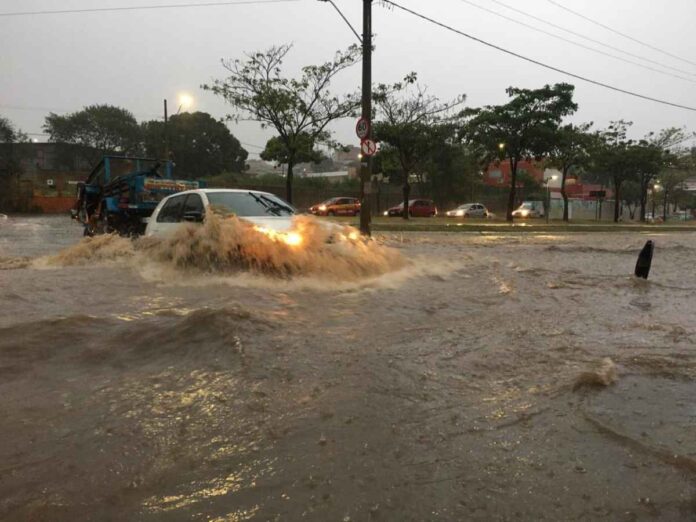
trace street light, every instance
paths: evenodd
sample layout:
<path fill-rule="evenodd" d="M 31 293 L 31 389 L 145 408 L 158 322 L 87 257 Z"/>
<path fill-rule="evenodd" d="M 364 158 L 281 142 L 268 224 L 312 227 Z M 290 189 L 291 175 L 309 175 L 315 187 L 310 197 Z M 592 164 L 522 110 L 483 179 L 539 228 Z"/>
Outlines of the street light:
<path fill-rule="evenodd" d="M 179 107 L 177 111 L 177 115 L 183 108 L 186 112 L 193 106 L 194 102 L 194 98 L 188 93 L 183 92 L 178 95 Z"/>
<path fill-rule="evenodd" d="M 656 218 L 655 214 L 656 208 L 656 192 L 660 190 L 661 187 L 658 181 L 653 185 L 652 190 L 652 215 L 651 217 L 654 222 Z"/>
<path fill-rule="evenodd" d="M 167 99 L 164 99 L 164 140 L 165 160 L 170 161 L 170 157 L 168 133 L 168 110 Z M 176 113 L 178 115 L 182 108 L 188 109 L 193 106 L 194 98 L 190 94 L 182 92 L 178 96 L 179 107 Z"/>
<path fill-rule="evenodd" d="M 553 180 L 554 182 L 558 177 L 557 175 L 553 175 L 548 178 L 547 177 L 545 182 L 546 186 L 546 190 L 547 194 L 546 200 L 547 200 L 546 217 L 546 221 L 547 225 L 549 223 L 549 219 L 551 207 L 550 192 L 549 182 Z"/>

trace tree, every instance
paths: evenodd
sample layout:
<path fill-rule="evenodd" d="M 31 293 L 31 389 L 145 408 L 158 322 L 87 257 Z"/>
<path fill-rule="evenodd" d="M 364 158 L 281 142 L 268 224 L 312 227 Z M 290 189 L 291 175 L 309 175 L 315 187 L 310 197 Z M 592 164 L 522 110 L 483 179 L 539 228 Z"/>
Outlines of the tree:
<path fill-rule="evenodd" d="M 286 193 L 288 202 L 292 202 L 293 167 L 298 161 L 297 157 L 306 145 L 306 137 L 312 144 L 331 143 L 331 134 L 326 127 L 333 121 L 353 114 L 360 103 L 359 95 L 354 93 L 338 97 L 329 93 L 328 87 L 337 74 L 358 62 L 361 56 L 360 48 L 354 45 L 344 52 L 337 52 L 334 59 L 323 64 L 303 67 L 300 79 L 281 76 L 281 68 L 285 57 L 291 49 L 290 45 L 274 46 L 267 51 L 248 54 L 244 60 L 223 60 L 222 65 L 230 74 L 226 79 L 214 81 L 213 85 L 204 85 L 203 88 L 223 97 L 234 108 L 235 113 L 229 117 L 236 121 L 244 118 L 259 122 L 263 128 L 270 127 L 275 129 L 287 152 L 287 164 Z"/>
<path fill-rule="evenodd" d="M 676 158 L 670 154 L 670 150 L 677 148 L 678 145 L 695 136 L 691 133 L 687 133 L 685 129 L 672 127 L 664 129 L 657 134 L 651 133 L 643 140 L 639 142 L 640 149 L 635 152 L 642 155 L 642 157 L 639 162 L 639 169 L 638 173 L 641 192 L 640 205 L 641 203 L 640 220 L 645 222 L 645 217 L 648 193 L 649 189 L 662 169 Z"/>
<path fill-rule="evenodd" d="M 593 168 L 600 177 L 612 184 L 614 192 L 614 223 L 619 221 L 622 194 L 621 190 L 624 183 L 628 181 L 638 182 L 637 176 L 639 156 L 632 140 L 627 139 L 627 130 L 631 123 L 622 120 L 612 122 L 606 130 L 596 133 L 596 140 L 594 149 L 592 153 L 593 161 Z"/>
<path fill-rule="evenodd" d="M 446 136 L 456 138 L 455 126 L 462 117 L 462 112 L 457 108 L 465 102 L 465 95 L 461 95 L 448 102 L 441 102 L 438 98 L 427 93 L 427 89 L 417 85 L 417 73 L 411 73 L 402 81 L 392 85 L 380 84 L 373 95 L 377 118 L 372 132 L 376 140 L 385 146 L 386 152 L 393 151 L 399 162 L 403 181 L 403 218 L 408 220 L 408 203 L 411 189 L 409 177 L 413 174 L 423 184 L 425 169 L 430 157 L 431 145 Z"/>
<path fill-rule="evenodd" d="M 14 124 L 7 118 L 0 116 L 0 143 L 19 143 L 28 141 L 28 137 L 27 134 L 16 128 Z"/>
<path fill-rule="evenodd" d="M 318 163 L 325 159 L 321 151 L 314 148 L 314 144 L 310 135 L 306 133 L 302 133 L 297 136 L 295 143 L 297 148 L 293 154 L 287 147 L 286 143 L 280 137 L 274 137 L 269 140 L 260 155 L 261 159 L 268 161 L 272 161 L 278 164 L 289 164 L 291 160 L 296 164 L 311 162 Z"/>
<path fill-rule="evenodd" d="M 204 112 L 176 114 L 169 119 L 167 132 L 169 148 L 176 166 L 186 177 L 197 178 L 216 175 L 226 172 L 243 172 L 248 153 L 223 122 L 216 120 L 209 114 Z M 142 132 L 144 148 L 148 156 L 159 158 L 165 158 L 164 141 L 164 122 L 156 120 L 142 123 Z"/>
<path fill-rule="evenodd" d="M 571 170 L 579 170 L 588 160 L 594 136 L 588 132 L 593 123 L 585 123 L 580 125 L 568 124 L 559 128 L 553 141 L 550 153 L 551 163 L 557 166 L 561 172 L 561 195 L 563 199 L 563 219 L 565 222 L 569 221 L 568 210 L 568 198 L 566 190 L 566 185 L 567 177 Z"/>
<path fill-rule="evenodd" d="M 629 151 L 632 156 L 631 160 L 634 166 L 635 172 L 635 176 L 640 188 L 640 220 L 645 221 L 648 190 L 661 170 L 664 162 L 664 157 L 663 150 L 654 144 L 645 140 L 641 140 L 631 145 Z"/>
<path fill-rule="evenodd" d="M 19 143 L 23 143 L 28 141 L 28 135 L 16 128 L 14 124 L 6 118 L 0 116 L 0 174 L 4 174 L 0 178 L 0 208 L 9 208 L 11 204 L 10 198 L 11 188 L 16 177 L 20 175 L 22 171 L 22 152 L 15 145 Z"/>
<path fill-rule="evenodd" d="M 526 158 L 539 157 L 551 151 L 562 118 L 577 111 L 577 104 L 573 102 L 574 85 L 562 83 L 533 90 L 509 87 L 505 92 L 512 98 L 507 104 L 467 110 L 469 119 L 463 130 L 467 141 L 477 148 L 481 157 L 487 164 L 502 157 L 510 161 L 511 181 L 506 214 L 507 221 L 512 222 L 517 183 L 517 168 L 520 161 Z"/>
<path fill-rule="evenodd" d="M 640 185 L 637 181 L 629 180 L 622 185 L 621 198 L 622 203 L 626 205 L 629 211 L 630 219 L 635 219 L 635 211 L 640 205 L 641 192 Z"/>
<path fill-rule="evenodd" d="M 125 109 L 108 105 L 92 105 L 84 108 L 83 110 L 62 116 L 51 112 L 45 119 L 44 129 L 49 135 L 49 141 L 54 142 L 76 144 L 81 146 L 81 153 L 83 157 L 92 163 L 97 163 L 103 155 L 114 154 L 124 155 L 137 153 L 140 149 L 140 128 L 134 116 Z"/>

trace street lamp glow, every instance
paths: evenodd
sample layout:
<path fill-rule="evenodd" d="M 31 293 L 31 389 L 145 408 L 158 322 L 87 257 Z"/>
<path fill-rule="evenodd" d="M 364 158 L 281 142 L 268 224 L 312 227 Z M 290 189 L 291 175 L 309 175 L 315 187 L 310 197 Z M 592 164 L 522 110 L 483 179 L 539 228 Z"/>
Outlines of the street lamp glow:
<path fill-rule="evenodd" d="M 505 143 L 502 143 L 502 142 L 498 144 L 498 148 L 502 151 L 505 147 Z"/>
<path fill-rule="evenodd" d="M 180 93 L 178 96 L 179 107 L 179 111 L 183 110 L 186 111 L 192 107 L 194 103 L 194 99 L 190 94 L 186 93 Z"/>
<path fill-rule="evenodd" d="M 557 175 L 553 175 L 552 174 L 551 179 L 554 181 L 558 179 L 558 176 Z"/>

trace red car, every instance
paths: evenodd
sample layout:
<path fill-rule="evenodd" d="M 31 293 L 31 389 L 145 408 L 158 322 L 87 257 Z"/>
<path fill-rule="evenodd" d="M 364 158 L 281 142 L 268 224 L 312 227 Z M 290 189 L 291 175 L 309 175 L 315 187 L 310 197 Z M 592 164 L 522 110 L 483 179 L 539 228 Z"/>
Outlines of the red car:
<path fill-rule="evenodd" d="M 413 200 L 409 200 L 408 212 L 410 217 L 434 217 L 438 213 L 437 208 L 432 200 L 420 199 L 415 199 Z M 389 208 L 383 215 L 391 217 L 398 216 L 403 216 L 403 202 L 400 205 Z"/>
<path fill-rule="evenodd" d="M 336 197 L 328 200 L 309 208 L 309 212 L 315 215 L 322 216 L 355 216 L 359 214 L 360 210 L 360 200 L 352 197 Z"/>

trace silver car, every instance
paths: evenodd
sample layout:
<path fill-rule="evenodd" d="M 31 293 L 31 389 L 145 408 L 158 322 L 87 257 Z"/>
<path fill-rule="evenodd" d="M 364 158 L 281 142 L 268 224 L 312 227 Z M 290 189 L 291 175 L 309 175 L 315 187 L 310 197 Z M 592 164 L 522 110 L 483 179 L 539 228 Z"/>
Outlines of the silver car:
<path fill-rule="evenodd" d="M 455 209 L 446 212 L 446 217 L 470 217 L 483 218 L 488 217 L 489 213 L 488 209 L 483 205 L 479 203 L 468 203 L 459 206 Z"/>

